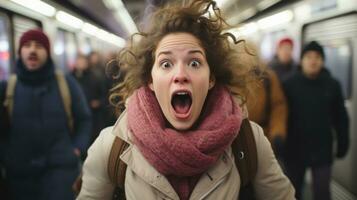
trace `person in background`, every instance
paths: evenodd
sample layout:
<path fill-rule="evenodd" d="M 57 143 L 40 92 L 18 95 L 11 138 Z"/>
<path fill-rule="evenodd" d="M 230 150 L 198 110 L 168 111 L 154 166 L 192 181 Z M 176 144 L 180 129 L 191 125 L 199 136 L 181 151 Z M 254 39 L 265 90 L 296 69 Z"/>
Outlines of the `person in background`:
<path fill-rule="evenodd" d="M 284 151 L 284 145 L 286 136 L 287 128 L 287 120 L 288 110 L 286 100 L 283 91 L 282 87 L 275 72 L 266 67 L 262 73 L 262 80 L 257 84 L 255 86 L 253 90 L 255 92 L 250 96 L 248 96 L 247 107 L 249 115 L 249 119 L 259 124 L 263 129 L 265 134 L 271 143 L 275 154 L 280 161 L 282 161 L 282 155 Z"/>
<path fill-rule="evenodd" d="M 294 63 L 293 56 L 292 56 L 294 44 L 292 39 L 288 38 L 283 38 L 278 42 L 277 47 L 276 54 L 273 58 L 268 64 L 277 75 L 281 83 L 288 79 L 289 77 L 295 73 L 297 69 L 297 65 Z"/>
<path fill-rule="evenodd" d="M 294 199 L 294 189 L 278 164 L 269 143 L 259 125 L 246 119 L 241 104 L 237 99 L 242 99 L 248 87 L 248 80 L 255 80 L 254 74 L 249 73 L 251 66 L 242 65 L 237 52 L 230 43 L 229 38 L 236 39 L 232 34 L 224 34 L 224 21 L 214 1 L 208 0 L 192 0 L 188 5 L 176 4 L 169 4 L 157 9 L 150 18 L 147 28 L 141 34 L 140 40 L 133 40 L 118 54 L 118 67 L 126 66 L 127 71 L 124 81 L 113 88 L 111 97 L 121 97 L 121 101 L 115 103 L 118 109 L 126 108 L 114 126 L 104 129 L 89 150 L 88 155 L 83 167 L 83 181 L 78 200 L 87 199 L 107 200 L 112 198 L 115 186 L 111 181 L 107 171 L 109 156 L 113 142 L 118 137 L 130 146 L 120 155 L 116 155 L 126 164 L 126 171 L 117 171 L 125 174 L 125 193 L 126 199 L 134 200 L 167 199 L 179 200 L 198 199 L 218 199 L 237 200 L 240 192 L 241 179 L 235 163 L 231 145 L 239 133 L 242 123 L 246 122 L 252 130 L 257 152 L 257 172 L 252 182 L 256 199 L 273 200 Z M 208 14 L 211 9 L 215 11 L 213 15 Z"/>
<path fill-rule="evenodd" d="M 18 52 L 18 57 L 15 68 L 17 80 L 12 98 L 6 95 L 8 82 L 1 82 L 0 93 L 0 107 L 2 115 L 0 122 L 2 127 L 8 127 L 0 130 L 7 137 L 1 137 L 2 151 L 0 155 L 5 167 L 7 181 L 11 199 L 18 200 L 70 200 L 75 198 L 71 188 L 73 182 L 79 173 L 79 159 L 82 153 L 86 151 L 89 144 L 91 125 L 91 115 L 83 93 L 80 87 L 72 77 L 63 75 L 63 79 L 66 83 L 71 101 L 71 110 L 73 121 L 73 126 L 71 126 L 66 107 L 60 88 L 63 82 L 58 81 L 50 51 L 50 41 L 44 32 L 36 29 L 25 32 L 20 38 Z M 5 98 L 7 102 L 12 101 L 12 110 L 8 104 L 4 104 Z M 6 122 L 10 124 L 1 124 Z"/>
<path fill-rule="evenodd" d="M 91 88 L 90 95 L 90 100 L 89 105 L 91 109 L 93 117 L 93 133 L 91 142 L 93 142 L 98 135 L 100 131 L 105 127 L 106 119 L 106 107 L 108 104 L 107 96 L 108 90 L 108 80 L 105 74 L 105 66 L 101 56 L 98 52 L 93 51 L 88 55 L 89 63 L 89 73 L 91 78 L 93 88 Z"/>
<path fill-rule="evenodd" d="M 322 47 L 319 43 L 312 41 L 303 48 L 301 55 L 301 65 L 298 72 L 287 80 L 284 84 L 284 88 L 287 99 L 289 109 L 288 130 L 286 145 L 286 150 L 285 161 L 287 173 L 296 190 L 296 197 L 301 200 L 305 172 L 307 168 L 311 168 L 313 193 L 315 200 L 331 200 L 330 187 L 332 164 L 335 157 L 342 158 L 347 154 L 349 143 L 349 121 L 346 109 L 344 104 L 344 100 L 339 82 L 333 78 L 324 66 L 324 61 L 325 55 Z M 333 153 L 333 138 L 337 138 L 337 152 Z"/>
<path fill-rule="evenodd" d="M 286 100 L 279 80 L 275 72 L 265 65 L 259 57 L 259 52 L 256 46 L 250 42 L 246 42 L 248 48 L 254 56 L 250 56 L 247 54 L 245 59 L 248 65 L 256 66 L 254 72 L 260 77 L 260 81 L 252 85 L 251 93 L 247 97 L 247 103 L 246 103 L 249 115 L 249 119 L 259 124 L 263 129 L 265 134 L 271 143 L 276 156 L 282 165 L 282 157 L 287 130 L 287 115 L 288 113 Z"/>
<path fill-rule="evenodd" d="M 93 117 L 93 128 L 91 138 L 91 144 L 98 135 L 98 131 L 99 131 L 104 127 L 103 120 L 104 114 L 102 114 L 100 108 L 103 101 L 104 103 L 104 99 L 101 95 L 106 92 L 106 88 L 101 79 L 99 79 L 97 75 L 91 70 L 89 66 L 89 62 L 88 58 L 84 55 L 78 55 L 75 62 L 74 68 L 73 75 L 78 82 L 81 86 L 84 92 L 87 101 L 90 106 Z"/>

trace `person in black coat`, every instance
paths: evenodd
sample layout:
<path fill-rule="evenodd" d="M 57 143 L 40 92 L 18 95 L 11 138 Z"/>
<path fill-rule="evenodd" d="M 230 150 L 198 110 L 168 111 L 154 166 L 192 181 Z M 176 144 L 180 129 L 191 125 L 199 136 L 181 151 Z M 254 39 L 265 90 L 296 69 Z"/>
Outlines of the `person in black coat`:
<path fill-rule="evenodd" d="M 50 55 L 50 43 L 48 37 L 40 30 L 29 30 L 20 37 L 19 56 L 15 67 L 17 78 L 13 99 L 13 109 L 11 113 L 2 112 L 0 123 L 8 121 L 9 125 L 0 125 L 0 127 L 8 127 L 7 131 L 1 128 L 1 135 L 7 135 L 1 138 L 1 159 L 5 165 L 7 178 L 11 199 L 18 200 L 68 200 L 75 199 L 71 187 L 79 172 L 79 160 L 80 154 L 86 151 L 89 144 L 91 125 L 91 114 L 83 93 L 76 81 L 70 76 L 65 76 L 71 98 L 72 115 L 74 120 L 74 125 L 72 131 L 69 125 L 64 105 L 55 72 L 55 68 Z M 3 103 L 7 83 L 3 82 L 0 88 L 0 100 L 1 110 L 3 110 Z M 9 116 L 9 121 L 3 119 Z"/>
<path fill-rule="evenodd" d="M 78 82 L 84 92 L 93 117 L 92 130 L 90 142 L 91 144 L 96 138 L 100 132 L 105 126 L 105 115 L 104 111 L 105 105 L 107 100 L 106 95 L 107 90 L 105 81 L 105 76 L 100 74 L 100 68 L 104 68 L 101 66 L 94 66 L 90 67 L 89 59 L 84 55 L 78 55 L 76 59 L 75 68 L 73 75 Z M 91 54 L 93 57 L 94 55 L 98 56 L 96 52 Z"/>
<path fill-rule="evenodd" d="M 291 77 L 283 84 L 289 108 L 288 127 L 288 132 L 286 144 L 286 153 L 285 157 L 287 174 L 296 188 L 296 195 L 297 199 L 301 199 L 302 189 L 305 171 L 309 167 L 312 171 L 314 200 L 322 199 L 327 200 L 331 199 L 329 187 L 331 176 L 331 168 L 334 157 L 343 158 L 347 153 L 349 141 L 348 137 L 349 129 L 349 122 L 347 112 L 344 104 L 344 100 L 339 82 L 331 76 L 329 72 L 323 67 L 324 63 L 324 55 L 323 48 L 317 42 L 313 41 L 306 45 L 303 50 L 301 56 L 301 65 L 299 71 Z M 337 152 L 333 153 L 333 138 L 337 138 Z M 335 132 L 336 136 L 332 136 Z"/>

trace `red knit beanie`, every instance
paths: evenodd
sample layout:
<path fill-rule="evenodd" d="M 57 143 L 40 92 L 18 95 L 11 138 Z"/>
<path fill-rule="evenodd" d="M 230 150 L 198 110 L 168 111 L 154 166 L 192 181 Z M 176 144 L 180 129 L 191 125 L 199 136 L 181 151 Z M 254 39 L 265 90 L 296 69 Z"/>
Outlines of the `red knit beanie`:
<path fill-rule="evenodd" d="M 293 40 L 287 37 L 286 38 L 282 38 L 278 43 L 278 47 L 279 47 L 284 44 L 291 44 L 289 45 L 293 46 Z"/>
<path fill-rule="evenodd" d="M 32 40 L 37 42 L 43 45 L 43 46 L 46 50 L 49 57 L 50 55 L 50 43 L 48 38 L 46 34 L 41 30 L 37 29 L 32 29 L 34 30 L 30 30 L 24 33 L 23 34 L 20 39 L 18 52 L 20 55 L 21 49 L 25 43 L 30 41 Z"/>

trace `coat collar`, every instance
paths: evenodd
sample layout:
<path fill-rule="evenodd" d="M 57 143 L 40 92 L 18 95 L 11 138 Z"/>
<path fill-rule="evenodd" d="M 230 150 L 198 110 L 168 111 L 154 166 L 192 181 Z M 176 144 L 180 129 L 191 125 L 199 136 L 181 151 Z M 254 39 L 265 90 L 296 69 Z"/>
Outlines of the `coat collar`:
<path fill-rule="evenodd" d="M 137 147 L 133 144 L 131 134 L 127 127 L 127 114 L 125 110 L 119 118 L 114 126 L 112 134 L 120 138 L 129 143 L 129 147 L 123 153 L 120 157 L 127 165 L 130 169 L 134 172 L 147 183 L 149 184 L 172 199 L 180 199 L 167 179 L 148 163 L 148 162 L 143 156 Z M 232 153 L 229 147 L 220 158 L 217 163 L 213 166 L 205 173 L 201 177 L 192 193 L 190 198 L 197 199 L 214 190 L 219 184 L 229 173 L 232 169 L 234 161 Z"/>

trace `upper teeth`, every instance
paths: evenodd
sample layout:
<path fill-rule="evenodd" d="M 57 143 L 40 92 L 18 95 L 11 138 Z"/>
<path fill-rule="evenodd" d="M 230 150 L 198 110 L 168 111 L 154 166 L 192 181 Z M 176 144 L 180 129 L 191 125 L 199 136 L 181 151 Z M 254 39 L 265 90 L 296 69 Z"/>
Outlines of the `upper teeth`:
<path fill-rule="evenodd" d="M 186 92 L 178 92 L 177 95 L 185 95 L 189 93 Z"/>

